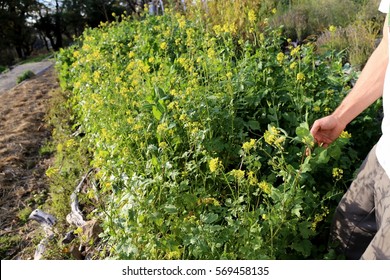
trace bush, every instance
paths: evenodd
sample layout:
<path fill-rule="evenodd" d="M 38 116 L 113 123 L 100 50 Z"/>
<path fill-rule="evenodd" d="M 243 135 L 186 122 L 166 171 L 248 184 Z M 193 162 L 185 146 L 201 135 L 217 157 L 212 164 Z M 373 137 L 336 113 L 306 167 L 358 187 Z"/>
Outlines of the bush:
<path fill-rule="evenodd" d="M 69 101 L 75 113 L 72 117 L 85 135 L 82 140 L 92 157 L 91 165 L 99 170 L 95 178 L 100 182 L 100 197 L 106 198 L 103 210 L 105 217 L 103 238 L 113 259 L 303 259 L 324 258 L 327 253 L 327 233 L 332 212 L 361 160 L 359 152 L 354 148 L 355 142 L 370 146 L 375 140 L 376 134 L 355 141 L 355 130 L 343 133 L 341 138 L 328 149 L 315 147 L 308 126 L 317 118 L 332 111 L 347 93 L 356 76 L 351 69 L 343 65 L 343 54 L 327 53 L 320 56 L 315 53 L 313 44 L 287 48 L 287 53 L 281 48 L 285 40 L 280 29 L 268 28 L 266 22 L 247 18 L 251 24 L 264 26 L 264 32 L 258 33 L 249 26 L 244 31 L 255 40 L 245 41 L 236 36 L 236 30 L 230 25 L 215 25 L 212 30 L 204 28 L 202 23 L 187 20 L 183 15 L 168 13 L 161 17 L 147 17 L 141 21 L 124 21 L 85 31 L 77 46 L 61 51 L 57 58 L 62 87 L 71 92 Z M 374 127 L 380 123 L 375 116 L 375 108 L 369 108 L 369 117 L 356 119 L 356 126 Z"/>
<path fill-rule="evenodd" d="M 17 77 L 17 82 L 18 84 L 21 83 L 21 82 L 31 78 L 35 76 L 35 73 L 30 70 L 26 71 L 21 75 Z"/>

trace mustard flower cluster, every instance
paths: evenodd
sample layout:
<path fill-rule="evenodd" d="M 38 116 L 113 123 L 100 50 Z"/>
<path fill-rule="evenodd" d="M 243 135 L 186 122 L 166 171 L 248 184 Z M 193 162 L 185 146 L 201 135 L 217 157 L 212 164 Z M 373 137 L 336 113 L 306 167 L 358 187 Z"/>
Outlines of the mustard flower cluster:
<path fill-rule="evenodd" d="M 255 147 L 256 141 L 255 139 L 250 139 L 250 141 L 243 143 L 242 148 L 244 151 L 244 152 L 248 153 L 249 151 Z"/>
<path fill-rule="evenodd" d="M 209 168 L 211 173 L 215 173 L 216 172 L 222 167 L 222 163 L 219 158 L 214 158 L 209 161 Z"/>

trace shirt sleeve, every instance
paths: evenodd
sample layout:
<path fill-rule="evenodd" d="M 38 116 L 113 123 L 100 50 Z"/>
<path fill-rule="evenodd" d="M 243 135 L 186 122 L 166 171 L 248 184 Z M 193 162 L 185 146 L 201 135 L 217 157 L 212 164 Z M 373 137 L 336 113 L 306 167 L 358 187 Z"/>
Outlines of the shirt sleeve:
<path fill-rule="evenodd" d="M 387 14 L 388 13 L 389 13 L 390 4 L 390 0 L 382 0 L 380 3 L 379 7 L 379 11 Z"/>

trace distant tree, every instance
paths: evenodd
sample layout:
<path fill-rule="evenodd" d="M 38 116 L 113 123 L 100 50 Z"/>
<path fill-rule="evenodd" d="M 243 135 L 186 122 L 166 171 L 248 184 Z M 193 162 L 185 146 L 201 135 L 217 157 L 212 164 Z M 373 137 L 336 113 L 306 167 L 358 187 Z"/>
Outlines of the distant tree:
<path fill-rule="evenodd" d="M 2 51 L 13 49 L 15 50 L 19 58 L 23 58 L 31 54 L 32 50 L 32 46 L 36 38 L 36 34 L 32 22 L 31 22 L 33 15 L 37 8 L 37 1 L 33 0 L 22 0 L 18 1 L 14 0 L 0 0 L 0 40 L 1 40 L 0 44 Z"/>

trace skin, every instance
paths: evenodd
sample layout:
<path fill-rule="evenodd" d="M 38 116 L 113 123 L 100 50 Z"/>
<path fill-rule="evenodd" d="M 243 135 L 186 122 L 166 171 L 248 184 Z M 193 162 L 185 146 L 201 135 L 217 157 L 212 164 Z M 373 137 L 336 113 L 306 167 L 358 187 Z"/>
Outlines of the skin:
<path fill-rule="evenodd" d="M 388 40 L 389 26 L 387 25 L 388 19 L 387 15 L 383 28 L 383 37 L 380 43 L 368 60 L 358 80 L 353 88 L 350 92 L 344 99 L 336 110 L 332 114 L 317 120 L 312 125 L 311 132 L 317 144 L 322 145 L 326 147 L 338 138 L 342 132 L 350 122 L 374 102 L 382 96 L 385 76 L 388 63 Z"/>

